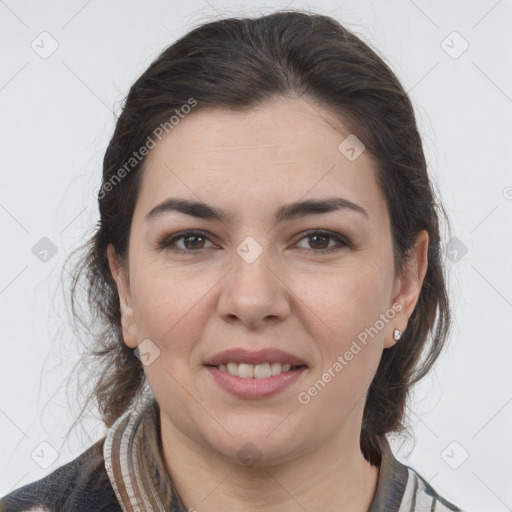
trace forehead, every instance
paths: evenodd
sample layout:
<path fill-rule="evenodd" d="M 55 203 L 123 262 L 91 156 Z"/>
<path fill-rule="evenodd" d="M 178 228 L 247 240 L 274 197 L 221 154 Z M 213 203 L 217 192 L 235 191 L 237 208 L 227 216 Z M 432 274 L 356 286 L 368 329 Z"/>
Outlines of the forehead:
<path fill-rule="evenodd" d="M 150 152 L 146 158 L 137 208 L 143 216 L 156 204 L 170 195 L 199 199 L 226 209 L 246 210 L 269 201 L 283 203 L 305 198 L 318 198 L 338 194 L 361 205 L 366 209 L 375 211 L 384 206 L 384 200 L 377 186 L 373 161 L 367 150 L 355 158 L 348 158 L 344 151 L 354 136 L 342 125 L 333 126 L 334 117 L 305 99 L 283 99 L 279 98 L 245 112 L 239 112 L 223 109 L 198 110 L 184 117 Z M 362 147 L 355 147 L 358 153 Z"/>

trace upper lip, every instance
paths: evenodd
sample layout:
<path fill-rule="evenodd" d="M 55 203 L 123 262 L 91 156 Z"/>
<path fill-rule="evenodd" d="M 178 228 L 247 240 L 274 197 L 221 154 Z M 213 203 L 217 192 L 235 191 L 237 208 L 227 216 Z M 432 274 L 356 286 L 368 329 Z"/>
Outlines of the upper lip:
<path fill-rule="evenodd" d="M 251 351 L 241 348 L 235 348 L 220 352 L 207 360 L 204 364 L 215 366 L 232 362 L 251 364 L 255 365 L 267 362 L 272 363 L 290 364 L 292 366 L 301 366 L 306 364 L 303 360 L 289 353 L 273 348 L 262 349 L 257 351 Z"/>

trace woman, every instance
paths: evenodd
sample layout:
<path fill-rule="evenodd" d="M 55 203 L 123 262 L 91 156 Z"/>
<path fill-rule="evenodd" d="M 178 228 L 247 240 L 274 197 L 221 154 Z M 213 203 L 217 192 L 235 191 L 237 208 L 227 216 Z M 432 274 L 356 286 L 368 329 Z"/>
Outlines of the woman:
<path fill-rule="evenodd" d="M 405 431 L 404 414 L 410 388 L 430 371 L 444 346 L 451 322 L 441 256 L 438 212 L 411 103 L 394 74 L 374 51 L 329 16 L 285 11 L 253 19 L 227 19 L 200 25 L 164 51 L 132 86 L 105 156 L 102 185 L 98 193 L 100 224 L 75 275 L 74 292 L 85 276 L 94 320 L 103 322 L 95 353 L 102 371 L 97 374 L 94 396 L 108 431 L 103 439 L 45 478 L 12 492 L 0 501 L 0 511 L 24 510 L 37 506 L 52 510 L 170 510 L 174 511 L 267 510 L 352 511 L 461 510 L 440 496 L 421 476 L 394 458 L 385 434 Z"/>

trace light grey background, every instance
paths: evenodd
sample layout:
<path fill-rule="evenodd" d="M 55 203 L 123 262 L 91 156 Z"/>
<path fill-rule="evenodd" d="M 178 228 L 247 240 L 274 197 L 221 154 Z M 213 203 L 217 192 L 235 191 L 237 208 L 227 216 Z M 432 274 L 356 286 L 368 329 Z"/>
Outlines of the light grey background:
<path fill-rule="evenodd" d="M 397 457 L 418 471 L 443 496 L 470 512 L 512 510 L 512 371 L 512 266 L 510 254 L 512 247 L 512 77 L 510 56 L 512 48 L 512 0 L 434 1 L 429 0 L 276 2 L 271 5 L 256 2 L 232 3 L 227 0 L 207 0 L 134 2 L 97 0 L 49 2 L 0 0 L 0 126 L 1 150 L 0 221 L 1 234 L 0 309 L 2 325 L 2 368 L 0 375 L 0 495 L 42 477 L 78 455 L 104 433 L 100 423 L 92 417 L 64 443 L 64 437 L 78 411 L 76 388 L 86 389 L 84 382 L 66 387 L 65 381 L 83 349 L 71 329 L 59 280 L 65 256 L 91 233 L 98 216 L 93 190 L 100 186 L 101 164 L 122 101 L 132 83 L 162 49 L 199 23 L 230 15 L 263 14 L 279 7 L 302 8 L 333 16 L 369 43 L 390 65 L 409 92 L 415 107 L 432 176 L 450 218 L 457 241 L 446 241 L 449 259 L 450 289 L 455 318 L 450 343 L 433 375 L 417 387 L 410 415 L 415 439 L 406 443 L 391 439 Z M 58 252 L 45 254 L 38 244 L 43 236 L 51 240 Z"/>

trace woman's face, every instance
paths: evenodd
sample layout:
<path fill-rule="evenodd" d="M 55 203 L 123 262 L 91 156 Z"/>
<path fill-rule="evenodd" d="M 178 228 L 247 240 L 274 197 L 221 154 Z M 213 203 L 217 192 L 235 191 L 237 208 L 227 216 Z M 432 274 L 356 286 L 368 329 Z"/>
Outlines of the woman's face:
<path fill-rule="evenodd" d="M 163 429 L 234 461 L 250 458 L 269 463 L 285 461 L 344 439 L 358 440 L 366 394 L 384 349 L 393 345 L 393 328 L 404 329 L 417 301 L 425 271 L 428 237 L 421 231 L 410 272 L 395 278 L 389 217 L 369 154 L 349 140 L 325 121 L 326 113 L 302 99 L 278 99 L 243 114 L 223 110 L 197 111 L 186 117 L 148 154 L 130 233 L 128 266 L 116 267 L 111 246 L 109 257 L 113 274 L 118 278 L 125 343 L 135 349 L 138 344 L 148 382 L 161 408 Z M 187 214 L 169 200 L 205 204 L 186 207 Z"/>

